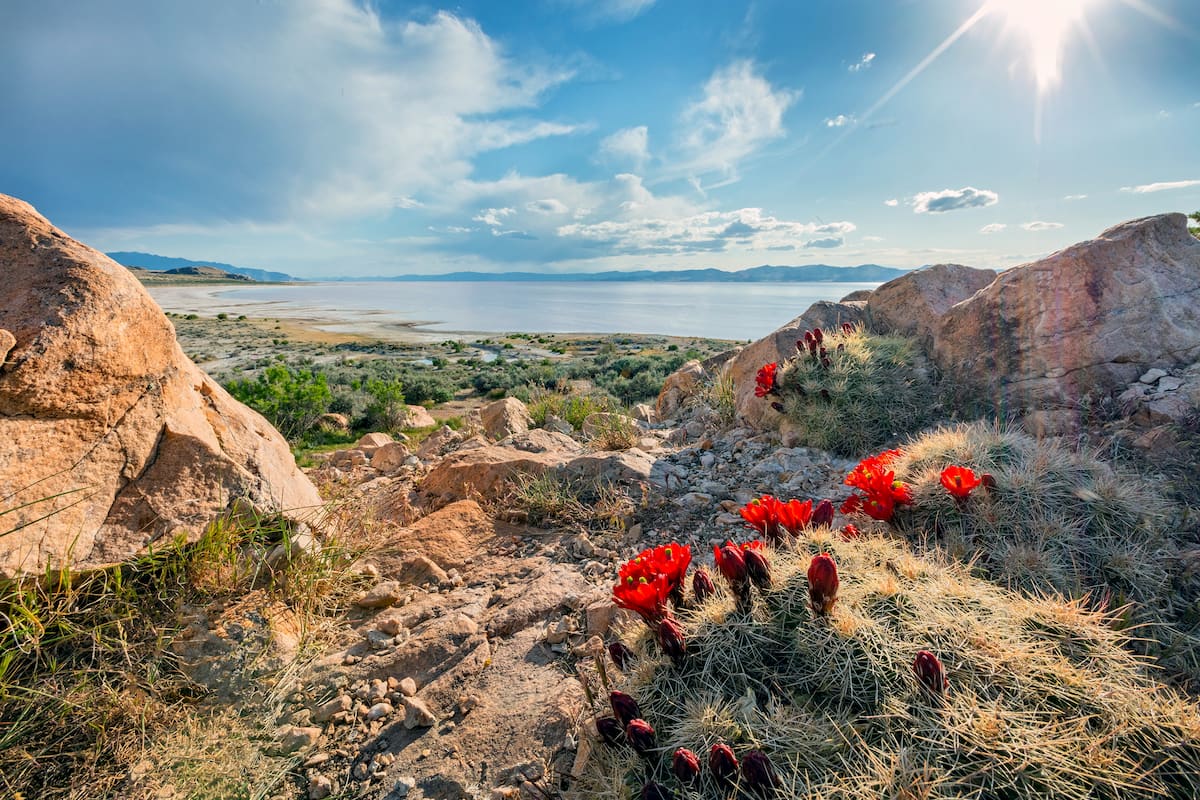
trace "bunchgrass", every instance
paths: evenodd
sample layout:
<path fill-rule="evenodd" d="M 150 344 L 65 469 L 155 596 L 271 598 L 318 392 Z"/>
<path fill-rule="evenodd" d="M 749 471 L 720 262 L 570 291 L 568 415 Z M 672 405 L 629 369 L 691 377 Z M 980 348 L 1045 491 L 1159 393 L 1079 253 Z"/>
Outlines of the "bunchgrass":
<path fill-rule="evenodd" d="M 741 758 L 749 748 L 766 751 L 782 781 L 778 798 L 1007 798 L 1192 798 L 1200 795 L 1200 707 L 1157 681 L 1106 615 L 1077 603 L 1027 597 L 969 575 L 965 566 L 917 558 L 902 541 L 869 536 L 846 542 L 822 528 L 799 540 L 794 551 L 770 553 L 774 588 L 756 595 L 751 611 L 740 612 L 724 586 L 703 606 L 680 612 L 688 652 L 678 668 L 657 650 L 640 621 L 623 632 L 639 656 L 625 675 L 609 666 L 613 686 L 634 695 L 657 734 L 658 753 L 646 761 L 627 748 L 595 743 L 574 795 L 605 800 L 636 796 L 647 774 L 680 792 L 668 766 L 677 747 L 692 749 L 705 763 L 712 744 L 727 742 Z M 842 587 L 830 617 L 815 617 L 808 607 L 806 570 L 814 553 L 830 551 L 839 565 Z M 918 650 L 932 650 L 945 665 L 950 687 L 944 698 L 930 695 L 917 683 L 911 666 Z M 679 796 L 712 800 L 734 795 L 715 784 L 705 768 L 698 786 Z"/>
<path fill-rule="evenodd" d="M 824 334 L 828 366 L 805 350 L 781 365 L 777 380 L 778 396 L 770 395 L 760 402 L 780 401 L 791 432 L 800 443 L 849 457 L 882 447 L 904 433 L 921 429 L 935 418 L 938 396 L 931 369 L 914 341 L 904 337 L 869 334 L 860 326 L 846 332 L 834 328 Z"/>

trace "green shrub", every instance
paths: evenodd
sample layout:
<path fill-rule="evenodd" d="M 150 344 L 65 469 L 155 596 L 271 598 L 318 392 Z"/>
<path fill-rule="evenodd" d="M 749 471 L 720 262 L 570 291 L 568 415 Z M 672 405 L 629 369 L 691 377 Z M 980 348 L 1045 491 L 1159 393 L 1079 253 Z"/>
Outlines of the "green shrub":
<path fill-rule="evenodd" d="M 824 332 L 828 364 L 806 351 L 780 365 L 776 383 L 778 395 L 769 395 L 760 402 L 781 402 L 785 417 L 801 443 L 846 456 L 856 456 L 881 447 L 903 434 L 922 428 L 934 418 L 937 396 L 929 367 L 914 341 L 905 337 L 872 335 L 857 327 L 847 333 L 840 330 Z"/>
<path fill-rule="evenodd" d="M 234 380 L 226 386 L 233 396 L 261 413 L 289 440 L 298 439 L 314 427 L 321 415 L 328 412 L 333 399 L 324 373 L 314 373 L 307 369 L 293 369 L 285 364 L 277 363 L 267 367 L 256 380 Z"/>
<path fill-rule="evenodd" d="M 366 406 L 364 425 L 372 430 L 390 432 L 399 430 L 403 427 L 407 414 L 405 395 L 402 384 L 397 380 L 387 380 L 371 379 L 366 382 L 364 388 L 370 399 Z"/>

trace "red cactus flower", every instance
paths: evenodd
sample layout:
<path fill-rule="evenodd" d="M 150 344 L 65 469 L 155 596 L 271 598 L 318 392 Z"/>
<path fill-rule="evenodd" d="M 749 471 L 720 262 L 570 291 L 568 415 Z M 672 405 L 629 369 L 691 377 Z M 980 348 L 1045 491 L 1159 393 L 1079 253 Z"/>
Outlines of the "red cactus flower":
<path fill-rule="evenodd" d="M 778 367 L 778 363 L 772 362 L 761 367 L 757 373 L 756 380 L 755 396 L 761 398 L 766 396 L 775 392 L 776 371 Z"/>
<path fill-rule="evenodd" d="M 821 553 L 812 560 L 807 573 L 811 606 L 814 613 L 818 615 L 828 615 L 837 599 L 839 585 L 839 581 L 836 563 L 827 553 Z"/>
<path fill-rule="evenodd" d="M 739 765 L 738 761 L 732 749 L 727 744 L 715 744 L 710 748 L 709 759 L 709 769 L 712 775 L 719 783 L 728 785 L 733 784 L 737 777 Z"/>
<path fill-rule="evenodd" d="M 771 495 L 763 495 L 762 497 L 751 500 L 739 512 L 748 525 L 774 541 L 781 539 L 779 530 L 781 510 L 784 506 L 778 499 Z"/>
<path fill-rule="evenodd" d="M 652 753 L 656 746 L 655 729 L 645 720 L 640 718 L 631 720 L 627 725 L 625 731 L 625 737 L 635 751 L 644 756 Z"/>
<path fill-rule="evenodd" d="M 597 719 L 595 724 L 598 732 L 604 742 L 608 745 L 614 747 L 620 746 L 624 741 L 624 731 L 622 726 L 618 720 L 613 717 L 606 716 Z"/>
<path fill-rule="evenodd" d="M 843 502 L 840 508 L 841 513 L 847 515 L 857 513 L 861 513 L 862 509 L 862 497 L 856 494 L 852 494 Z"/>
<path fill-rule="evenodd" d="M 746 567 L 747 574 L 752 582 L 761 590 L 771 589 L 772 583 L 770 565 L 766 555 L 761 551 L 761 542 L 753 542 L 743 547 L 743 557 Z M 751 547 L 751 545 L 760 545 L 760 547 Z"/>
<path fill-rule="evenodd" d="M 616 719 L 625 727 L 630 721 L 642 717 L 640 707 L 635 699 L 626 693 L 614 690 L 610 692 L 609 699 Z"/>
<path fill-rule="evenodd" d="M 683 585 L 692 556 L 691 547 L 677 543 L 672 543 L 654 548 L 652 552 L 652 564 L 657 571 L 667 577 L 672 586 L 672 590 Z"/>
<path fill-rule="evenodd" d="M 642 800 L 676 800 L 676 795 L 674 791 L 654 781 L 650 781 L 643 785 L 641 796 Z"/>
<path fill-rule="evenodd" d="M 828 526 L 832 524 L 835 512 L 832 502 L 828 499 L 822 499 L 813 509 L 810 522 L 813 527 L 819 527 Z"/>
<path fill-rule="evenodd" d="M 702 603 L 710 597 L 715 594 L 715 586 L 708 571 L 702 567 L 693 572 L 693 592 L 698 603 Z"/>
<path fill-rule="evenodd" d="M 673 618 L 668 617 L 660 623 L 658 630 L 658 640 L 663 650 L 677 666 L 681 663 L 686 651 L 686 640 L 681 628 Z"/>
<path fill-rule="evenodd" d="M 801 502 L 795 498 L 785 503 L 780 503 L 778 511 L 779 526 L 792 535 L 797 535 L 811 524 L 813 510 L 813 504 L 811 499 Z"/>
<path fill-rule="evenodd" d="M 873 494 L 865 498 L 862 502 L 861 508 L 862 512 L 874 519 L 881 521 L 887 521 L 891 519 L 894 514 L 895 502 L 890 496 Z"/>
<path fill-rule="evenodd" d="M 940 474 L 940 482 L 952 496 L 960 500 L 966 499 L 974 488 L 980 485 L 981 481 L 971 469 L 955 465 L 949 465 Z"/>
<path fill-rule="evenodd" d="M 622 671 L 626 671 L 629 665 L 635 657 L 634 652 L 626 645 L 618 640 L 611 642 L 608 646 L 608 650 L 610 657 L 615 665 Z"/>
<path fill-rule="evenodd" d="M 920 684 L 928 691 L 936 695 L 944 694 L 948 687 L 943 666 L 939 659 L 931 651 L 923 650 L 917 654 L 913 664 L 913 670 Z"/>
<path fill-rule="evenodd" d="M 746 788 L 762 796 L 772 796 L 780 786 L 780 782 L 768 757 L 762 751 L 752 750 L 744 754 L 741 764 L 743 784 Z"/>
<path fill-rule="evenodd" d="M 913 502 L 913 495 L 911 486 L 898 480 L 893 480 L 891 488 L 891 495 L 895 505 L 911 505 Z"/>
<path fill-rule="evenodd" d="M 730 541 L 721 547 L 714 547 L 714 556 L 718 569 L 731 585 L 737 585 L 745 582 L 747 578 L 746 567 L 742 549 Z"/>
<path fill-rule="evenodd" d="M 700 770 L 700 764 L 698 756 L 693 752 L 685 748 L 678 748 L 673 755 L 672 764 L 672 771 L 678 780 L 685 785 L 691 785 L 699 778 Z"/>
<path fill-rule="evenodd" d="M 641 616 L 645 622 L 653 628 L 667 613 L 666 602 L 672 588 L 666 576 L 658 574 L 650 578 L 640 576 L 636 578 L 632 575 L 625 576 L 612 590 L 614 603 L 619 607 L 633 611 Z"/>
<path fill-rule="evenodd" d="M 840 533 L 841 537 L 846 540 L 854 539 L 860 537 L 860 532 L 855 525 L 849 523 L 841 528 Z"/>

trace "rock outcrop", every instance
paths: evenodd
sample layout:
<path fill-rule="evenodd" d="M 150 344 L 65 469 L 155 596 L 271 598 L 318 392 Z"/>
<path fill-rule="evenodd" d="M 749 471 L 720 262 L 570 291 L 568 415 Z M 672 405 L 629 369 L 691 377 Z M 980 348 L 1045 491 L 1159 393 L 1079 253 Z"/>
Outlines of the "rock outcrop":
<path fill-rule="evenodd" d="M 1184 214 L 1166 214 L 1123 223 L 1088 241 L 1069 247 L 1042 260 L 1006 270 L 991 285 L 948 310 L 938 321 L 933 338 L 933 358 L 945 372 L 1010 409 L 1076 408 L 1084 398 L 1110 396 L 1123 391 L 1149 368 L 1176 369 L 1200 361 L 1200 242 L 1188 233 Z"/>
<path fill-rule="evenodd" d="M 938 264 L 915 270 L 885 283 L 869 293 L 867 300 L 867 319 L 872 329 L 884 333 L 893 333 L 925 339 L 931 335 L 940 317 L 956 304 L 965 300 L 992 283 L 997 275 L 996 271 L 953 264 Z"/>
<path fill-rule="evenodd" d="M 49 565 L 89 566 L 120 560 L 177 531 L 194 535 L 238 499 L 264 512 L 283 511 L 299 516 L 311 514 L 322 503 L 316 489 L 296 466 L 286 441 L 264 418 L 237 402 L 182 354 L 170 323 L 128 269 L 63 234 L 25 202 L 0 194 L 0 270 L 5 282 L 0 308 L 0 350 L 6 351 L 0 370 L 0 505 L 0 574 L 39 571 Z"/>

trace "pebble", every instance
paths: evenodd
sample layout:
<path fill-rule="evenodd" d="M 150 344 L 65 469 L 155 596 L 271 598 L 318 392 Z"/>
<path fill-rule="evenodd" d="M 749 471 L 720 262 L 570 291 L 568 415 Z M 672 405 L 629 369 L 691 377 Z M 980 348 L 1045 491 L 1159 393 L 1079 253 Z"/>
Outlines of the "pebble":
<path fill-rule="evenodd" d="M 352 706 L 352 698 L 348 695 L 342 694 L 337 696 L 317 707 L 312 716 L 313 720 L 320 723 L 327 722 L 337 714 L 341 712 L 348 711 Z"/>
<path fill-rule="evenodd" d="M 436 723 L 436 717 L 422 699 L 414 697 L 405 697 L 404 704 L 406 715 L 403 723 L 405 728 L 410 730 L 419 727 L 430 727 Z"/>
<path fill-rule="evenodd" d="M 406 797 L 416 786 L 417 782 L 414 776 L 402 776 L 396 780 L 392 791 L 392 795 L 399 798 Z"/>
<path fill-rule="evenodd" d="M 324 775 L 316 774 L 309 781 L 309 789 L 308 794 L 309 800 L 323 800 L 331 795 L 333 791 L 333 785 L 331 779 Z"/>
<path fill-rule="evenodd" d="M 370 707 L 366 715 L 367 720 L 372 721 L 383 718 L 390 715 L 394 710 L 390 703 L 384 702 L 379 702 Z"/>
<path fill-rule="evenodd" d="M 406 677 L 399 681 L 398 687 L 401 694 L 407 697 L 415 696 L 418 687 L 415 680 L 411 677 Z"/>

